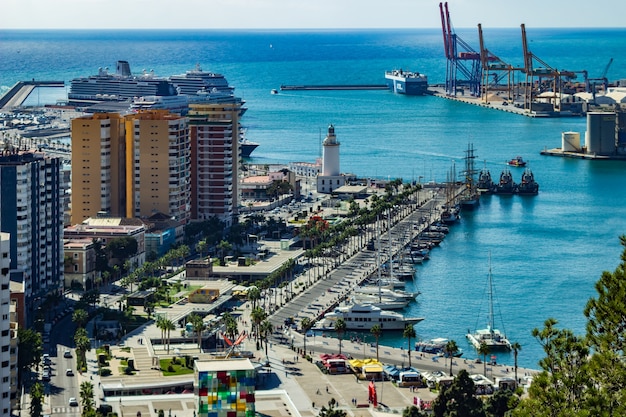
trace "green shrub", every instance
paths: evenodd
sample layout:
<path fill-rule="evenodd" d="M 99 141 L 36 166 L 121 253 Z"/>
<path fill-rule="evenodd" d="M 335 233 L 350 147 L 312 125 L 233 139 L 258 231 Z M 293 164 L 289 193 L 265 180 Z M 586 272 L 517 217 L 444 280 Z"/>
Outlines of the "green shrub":
<path fill-rule="evenodd" d="M 173 365 L 171 363 L 168 367 L 168 372 L 174 372 L 175 370 Z"/>
<path fill-rule="evenodd" d="M 101 376 L 109 376 L 113 373 L 112 372 L 109 368 L 103 368 L 99 370 L 100 377 Z"/>

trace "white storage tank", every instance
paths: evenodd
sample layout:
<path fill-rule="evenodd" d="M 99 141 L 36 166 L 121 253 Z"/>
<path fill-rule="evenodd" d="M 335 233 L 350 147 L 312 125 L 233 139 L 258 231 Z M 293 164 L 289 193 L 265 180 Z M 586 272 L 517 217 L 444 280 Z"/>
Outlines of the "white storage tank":
<path fill-rule="evenodd" d="M 610 155 L 615 154 L 615 128 L 616 118 L 615 113 L 599 112 L 589 112 L 587 115 L 587 129 L 585 138 L 587 153 L 591 154 L 606 155 Z"/>
<path fill-rule="evenodd" d="M 581 152 L 580 132 L 562 132 L 562 151 L 567 152 Z"/>

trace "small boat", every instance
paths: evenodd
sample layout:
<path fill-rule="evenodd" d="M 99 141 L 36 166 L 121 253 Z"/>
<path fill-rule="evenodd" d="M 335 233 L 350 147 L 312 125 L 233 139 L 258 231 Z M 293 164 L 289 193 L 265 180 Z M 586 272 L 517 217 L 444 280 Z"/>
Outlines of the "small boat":
<path fill-rule="evenodd" d="M 526 166 L 527 163 L 523 159 L 521 156 L 516 156 L 516 157 L 512 159 L 507 162 L 507 165 L 512 166 L 518 167 L 522 167 Z"/>
<path fill-rule="evenodd" d="M 534 181 L 534 176 L 530 169 L 526 168 L 523 174 L 521 179 L 521 183 L 517 187 L 517 193 L 521 195 L 538 195 L 539 185 Z"/>
<path fill-rule="evenodd" d="M 511 344 L 504 334 L 499 330 L 495 328 L 494 321 L 494 305 L 493 286 L 491 270 L 491 261 L 489 261 L 488 288 L 489 307 L 488 316 L 487 328 L 483 329 L 477 329 L 474 333 L 468 332 L 467 337 L 471 344 L 478 350 L 483 343 L 489 348 L 490 352 L 501 351 L 511 351 Z"/>
<path fill-rule="evenodd" d="M 446 346 L 449 340 L 445 338 L 437 338 L 427 341 L 420 341 L 415 344 L 415 351 L 431 354 L 440 355 L 444 357 L 450 357 L 445 351 Z M 462 348 L 458 348 L 457 352 L 451 356 L 456 357 L 460 357 L 464 354 Z"/>
<path fill-rule="evenodd" d="M 276 89 L 272 89 L 271 92 L 271 94 L 275 95 L 278 94 L 278 90 Z"/>
<path fill-rule="evenodd" d="M 516 185 L 513 180 L 511 173 L 508 169 L 502 171 L 500 176 L 500 180 L 496 188 L 496 194 L 513 194 L 516 189 Z"/>
<path fill-rule="evenodd" d="M 392 298 L 410 301 L 414 301 L 419 294 L 419 292 L 409 292 L 402 290 L 393 290 L 389 288 L 385 287 L 381 287 L 374 285 L 369 285 L 358 287 L 354 290 L 356 295 L 357 294 L 378 295 L 380 293 L 383 297 L 387 297 Z"/>
<path fill-rule="evenodd" d="M 453 207 L 446 207 L 442 213 L 441 214 L 441 220 L 444 224 L 449 225 L 454 224 L 460 219 L 459 212 L 459 208 L 455 206 Z"/>

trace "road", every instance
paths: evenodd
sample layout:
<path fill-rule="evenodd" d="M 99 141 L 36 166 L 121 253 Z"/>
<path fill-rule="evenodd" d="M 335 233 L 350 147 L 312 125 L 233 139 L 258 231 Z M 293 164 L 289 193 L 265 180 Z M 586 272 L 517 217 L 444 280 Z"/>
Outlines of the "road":
<path fill-rule="evenodd" d="M 56 355 L 50 355 L 52 360 L 52 376 L 50 381 L 44 383 L 44 388 L 46 396 L 46 403 L 50 406 L 45 408 L 45 410 L 49 409 L 51 415 L 70 416 L 80 416 L 80 407 L 69 407 L 69 400 L 72 396 L 80 402 L 79 389 L 79 378 L 76 369 L 76 364 L 75 353 L 70 349 L 72 357 L 68 358 L 64 357 L 64 352 L 69 349 L 66 345 L 60 344 L 56 344 L 55 349 Z M 72 369 L 74 375 L 70 376 L 66 375 L 66 369 Z"/>

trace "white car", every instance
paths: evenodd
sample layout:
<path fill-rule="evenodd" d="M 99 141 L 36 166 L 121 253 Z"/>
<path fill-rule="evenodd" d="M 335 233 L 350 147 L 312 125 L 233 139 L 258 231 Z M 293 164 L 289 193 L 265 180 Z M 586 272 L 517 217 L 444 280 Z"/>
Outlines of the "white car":
<path fill-rule="evenodd" d="M 77 399 L 73 397 L 72 396 L 69 400 L 69 406 L 72 407 L 77 407 L 79 405 Z"/>

